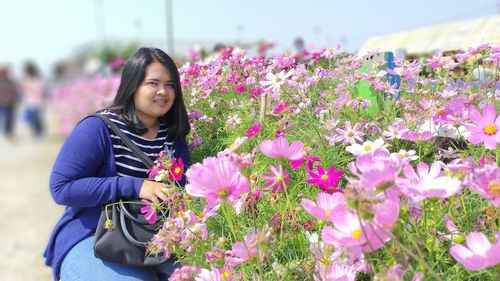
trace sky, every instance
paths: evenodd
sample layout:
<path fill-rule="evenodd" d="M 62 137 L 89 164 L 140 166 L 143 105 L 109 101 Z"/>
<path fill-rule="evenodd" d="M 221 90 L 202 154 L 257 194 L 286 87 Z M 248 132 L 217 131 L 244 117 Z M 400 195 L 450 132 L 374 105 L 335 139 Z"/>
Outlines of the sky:
<path fill-rule="evenodd" d="M 293 49 L 294 38 L 302 37 L 306 43 L 314 45 L 318 48 L 331 47 L 340 42 L 343 50 L 356 51 L 372 36 L 381 35 L 450 22 L 497 15 L 500 11 L 500 0 L 387 0 L 371 1 L 351 0 L 347 1 L 332 0 L 172 0 L 173 40 L 196 43 L 207 42 L 255 42 L 259 40 L 272 41 L 275 45 L 274 53 Z M 138 41 L 141 45 L 154 44 L 167 45 L 167 0 L 0 0 L 0 33 L 2 37 L 0 48 L 0 64 L 10 63 L 17 74 L 24 60 L 31 59 L 40 65 L 45 74 L 49 75 L 53 63 L 71 56 L 84 46 L 98 42 L 118 40 L 125 42 Z"/>

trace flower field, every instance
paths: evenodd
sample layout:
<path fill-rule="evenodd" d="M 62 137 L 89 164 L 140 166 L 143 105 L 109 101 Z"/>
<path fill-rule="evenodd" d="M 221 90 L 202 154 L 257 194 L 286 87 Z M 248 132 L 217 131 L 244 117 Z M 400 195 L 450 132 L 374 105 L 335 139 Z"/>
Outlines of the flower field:
<path fill-rule="evenodd" d="M 500 46 L 481 45 L 447 56 L 440 54 L 422 61 L 395 60 L 393 69 L 382 61 L 366 65 L 363 60 L 334 48 L 301 56 L 276 55 L 263 58 L 249 58 L 231 47 L 210 61 L 185 64 L 180 69 L 183 91 L 192 126 L 189 144 L 191 151 L 191 165 L 185 168 L 183 163 L 161 154 L 150 174 L 153 179 L 175 184 L 184 169 L 188 182 L 184 188 L 173 187 L 165 204 L 147 209 L 148 215 L 166 221 L 149 246 L 152 253 L 174 254 L 182 265 L 168 280 L 499 280 L 500 273 Z M 494 77 L 486 79 L 472 77 L 473 69 L 478 66 L 478 58 L 493 68 Z M 70 89 L 58 96 L 60 104 L 76 97 Z M 84 108 L 89 112 L 98 108 L 96 103 Z M 168 218 L 162 215 L 165 209 L 170 209 Z M 466 71 L 458 74 L 457 67 Z"/>

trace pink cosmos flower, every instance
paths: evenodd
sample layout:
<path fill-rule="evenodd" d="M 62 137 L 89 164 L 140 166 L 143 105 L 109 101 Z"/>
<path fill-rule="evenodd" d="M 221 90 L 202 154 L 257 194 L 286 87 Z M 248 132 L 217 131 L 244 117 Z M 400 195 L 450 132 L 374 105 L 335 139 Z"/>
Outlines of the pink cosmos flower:
<path fill-rule="evenodd" d="M 154 224 L 156 222 L 157 218 L 157 213 L 154 204 L 147 200 L 143 199 L 141 201 L 147 204 L 145 205 L 147 206 L 141 207 L 140 212 L 144 214 L 144 217 L 150 224 Z"/>
<path fill-rule="evenodd" d="M 440 162 L 435 162 L 430 166 L 423 162 L 420 162 L 417 166 L 418 175 L 410 165 L 406 165 L 403 169 L 403 171 L 405 178 L 400 178 L 396 179 L 396 183 L 400 189 L 402 193 L 413 198 L 414 200 L 418 202 L 424 199 L 437 197 L 442 198 L 447 198 L 459 192 L 461 188 L 461 181 L 454 177 L 450 177 L 442 174 L 441 170 L 444 164 Z"/>
<path fill-rule="evenodd" d="M 188 182 L 185 188 L 186 192 L 192 196 L 206 198 L 208 206 L 213 206 L 221 202 L 231 203 L 240 197 L 241 194 L 249 192 L 249 187 L 248 180 L 243 176 L 238 168 L 233 164 L 231 160 L 226 157 L 220 156 L 222 157 L 209 157 L 204 159 L 202 163 L 197 163 L 191 166 L 189 170 L 187 170 L 186 175 Z"/>
<path fill-rule="evenodd" d="M 469 183 L 471 189 L 479 194 L 483 197 L 491 201 L 496 208 L 500 207 L 500 169 L 496 164 L 490 165 L 486 164 L 481 168 L 477 168 L 473 169 L 471 178 L 468 183 Z"/>
<path fill-rule="evenodd" d="M 275 167 L 271 165 L 268 166 L 269 168 L 272 172 L 272 174 L 263 174 L 262 177 L 267 180 L 268 180 L 263 186 L 264 188 L 268 188 L 272 187 L 271 193 L 275 193 L 279 190 L 283 191 L 281 192 L 285 192 L 284 186 L 290 184 L 291 182 L 289 178 L 288 177 L 288 172 L 287 170 L 282 168 L 283 167 L 279 164 Z"/>
<path fill-rule="evenodd" d="M 234 88 L 237 93 L 242 93 L 246 91 L 246 87 L 245 84 L 238 84 L 234 85 Z"/>
<path fill-rule="evenodd" d="M 500 230 L 496 234 L 496 243 L 492 245 L 486 236 L 481 232 L 472 232 L 467 235 L 466 242 L 467 247 L 460 244 L 453 245 L 450 249 L 450 253 L 454 259 L 461 263 L 466 270 L 480 270 L 488 267 L 497 265 L 500 261 Z"/>
<path fill-rule="evenodd" d="M 168 280 L 171 281 L 179 281 L 192 280 L 197 274 L 201 272 L 200 268 L 196 266 L 187 266 L 185 265 L 180 268 L 176 268 L 174 271 L 170 276 Z"/>
<path fill-rule="evenodd" d="M 200 273 L 199 273 L 195 279 L 195 281 L 233 281 L 234 279 L 226 270 L 222 269 L 215 268 L 211 270 L 206 269 L 202 268 Z"/>
<path fill-rule="evenodd" d="M 331 194 L 322 192 L 317 195 L 316 203 L 308 199 L 304 198 L 301 201 L 302 207 L 303 205 L 305 211 L 317 218 L 324 221 L 331 221 L 332 215 L 337 215 L 332 213 L 335 208 L 341 206 L 345 206 L 345 196 L 341 193 L 337 193 Z"/>
<path fill-rule="evenodd" d="M 288 107 L 288 102 L 283 103 L 277 104 L 277 105 L 273 107 L 273 112 L 271 112 L 275 115 L 279 115 L 285 111 Z"/>
<path fill-rule="evenodd" d="M 337 128 L 336 131 L 339 135 L 337 138 L 337 141 L 341 140 L 342 141 L 344 145 L 349 143 L 352 144 L 356 143 L 357 141 L 362 142 L 362 138 L 361 138 L 364 134 L 363 132 L 359 131 L 360 127 L 360 124 L 358 123 L 355 124 L 354 127 L 351 125 L 350 121 L 345 121 L 345 129 Z"/>
<path fill-rule="evenodd" d="M 429 131 L 425 131 L 420 133 L 418 132 L 413 132 L 409 131 L 402 135 L 402 139 L 411 141 L 415 142 L 419 142 L 426 141 L 432 138 L 433 137 L 433 133 Z"/>
<path fill-rule="evenodd" d="M 372 221 L 365 221 L 358 217 L 356 213 L 350 209 L 342 206 L 338 207 L 332 211 L 336 214 L 331 219 L 334 224 L 334 228 L 330 227 L 325 227 L 322 232 L 322 238 L 325 243 L 343 247 L 362 247 L 363 252 L 371 252 L 383 247 L 386 242 L 390 240 L 391 228 L 397 220 L 399 216 L 400 204 L 398 199 L 385 199 L 382 203 L 376 204 L 373 208 L 374 217 Z"/>
<path fill-rule="evenodd" d="M 321 263 L 319 263 L 318 269 L 314 275 L 314 280 L 317 281 L 355 281 L 358 270 L 357 270 L 356 266 L 345 263 L 338 263 L 336 260 L 327 267 Z"/>
<path fill-rule="evenodd" d="M 254 123 L 246 132 L 245 137 L 247 137 L 249 138 L 257 134 L 261 131 L 261 124 L 259 123 Z"/>
<path fill-rule="evenodd" d="M 343 191 L 337 188 L 339 182 L 344 171 L 342 170 L 335 170 L 335 166 L 333 164 L 326 173 L 321 165 L 318 165 L 317 168 L 318 173 L 317 174 L 310 170 L 308 172 L 311 177 L 307 179 L 307 183 L 312 184 L 318 186 L 322 190 L 328 193 L 341 192 Z"/>
<path fill-rule="evenodd" d="M 495 106 L 491 104 L 487 104 L 483 109 L 483 116 L 474 108 L 470 111 L 470 119 L 474 124 L 465 126 L 472 134 L 467 138 L 471 143 L 476 144 L 483 142 L 486 149 L 495 150 L 497 143 L 500 143 L 500 115 L 497 116 Z"/>
<path fill-rule="evenodd" d="M 284 70 L 283 70 L 279 73 L 275 75 L 271 72 L 266 73 L 266 80 L 263 80 L 259 82 L 261 86 L 265 87 L 265 91 L 269 91 L 275 93 L 275 94 L 279 93 L 281 87 L 294 72 L 294 69 L 290 69 L 286 74 Z"/>
<path fill-rule="evenodd" d="M 383 132 L 382 136 L 388 140 L 397 139 L 402 139 L 402 137 L 408 130 L 405 125 L 401 124 L 394 124 L 390 126 L 386 129 L 388 130 Z"/>
<path fill-rule="evenodd" d="M 355 161 L 348 164 L 349 169 L 356 178 L 347 178 L 350 184 L 361 191 L 373 195 L 377 188 L 383 189 L 392 187 L 395 179 L 399 175 L 401 168 L 401 162 L 399 158 L 392 158 L 388 151 L 382 150 L 377 150 L 371 154 L 365 154 L 357 157 Z"/>
<path fill-rule="evenodd" d="M 235 266 L 240 264 L 244 262 L 257 255 L 259 251 L 259 257 L 262 261 L 265 257 L 266 253 L 261 250 L 259 246 L 260 241 L 259 240 L 259 236 L 262 236 L 261 232 L 254 228 L 251 233 L 247 234 L 244 239 L 244 242 L 240 241 L 237 242 L 232 245 L 232 248 L 226 256 L 226 264 L 231 266 Z"/>
<path fill-rule="evenodd" d="M 262 153 L 267 156 L 271 158 L 283 158 L 289 160 L 297 160 L 303 157 L 303 153 L 304 143 L 298 141 L 294 141 L 289 145 L 287 140 L 283 137 L 279 137 L 272 141 L 266 140 L 261 143 L 259 147 Z"/>
<path fill-rule="evenodd" d="M 304 161 L 307 161 L 306 171 L 312 170 L 313 168 L 313 163 L 316 162 L 321 161 L 321 158 L 316 156 L 311 156 L 311 150 L 308 149 L 307 151 L 303 152 L 303 157 L 299 159 L 290 161 L 291 168 L 294 170 L 295 170 L 301 166 Z"/>

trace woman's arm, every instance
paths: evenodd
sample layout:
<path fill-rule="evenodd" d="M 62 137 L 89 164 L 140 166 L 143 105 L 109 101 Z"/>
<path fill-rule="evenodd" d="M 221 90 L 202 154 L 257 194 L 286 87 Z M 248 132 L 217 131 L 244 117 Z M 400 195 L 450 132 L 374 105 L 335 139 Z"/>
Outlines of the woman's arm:
<path fill-rule="evenodd" d="M 109 171 L 114 164 L 109 162 L 111 155 L 111 142 L 107 125 L 102 121 L 95 117 L 89 117 L 78 124 L 73 130 L 64 143 L 59 153 L 52 170 L 49 183 L 51 193 L 56 203 L 68 206 L 79 207 L 93 207 L 124 198 L 138 198 L 143 179 L 130 177 L 111 176 L 102 174 L 105 170 Z M 108 165 L 108 169 L 103 168 Z"/>

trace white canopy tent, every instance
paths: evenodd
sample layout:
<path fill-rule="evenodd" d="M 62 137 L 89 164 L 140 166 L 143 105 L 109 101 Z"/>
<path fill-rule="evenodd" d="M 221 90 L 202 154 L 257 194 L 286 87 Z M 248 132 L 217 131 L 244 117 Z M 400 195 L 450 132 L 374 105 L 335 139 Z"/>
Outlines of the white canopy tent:
<path fill-rule="evenodd" d="M 362 56 L 367 53 L 374 50 L 383 51 L 391 51 L 396 53 L 402 50 L 407 54 L 430 54 L 437 50 L 446 51 L 459 50 L 460 48 L 476 46 L 483 43 L 496 44 L 500 44 L 500 15 L 487 17 L 471 20 L 455 22 L 439 25 L 426 27 L 382 36 L 371 37 L 358 51 L 358 55 Z"/>

